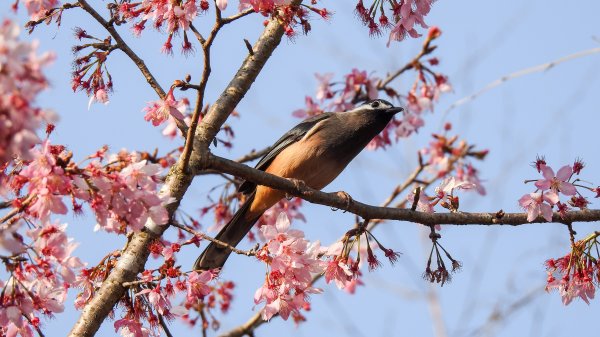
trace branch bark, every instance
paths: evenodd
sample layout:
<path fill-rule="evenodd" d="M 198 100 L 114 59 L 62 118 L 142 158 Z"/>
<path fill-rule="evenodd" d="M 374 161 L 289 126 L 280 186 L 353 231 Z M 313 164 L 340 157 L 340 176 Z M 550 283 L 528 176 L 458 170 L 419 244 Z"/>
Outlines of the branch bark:
<path fill-rule="evenodd" d="M 291 179 L 282 178 L 227 159 L 211 155 L 208 166 L 213 169 L 239 177 L 256 183 L 274 188 L 316 204 L 325 205 L 350 212 L 360 216 L 365 219 L 382 219 L 406 221 L 426 225 L 444 224 L 461 225 L 510 225 L 514 226 L 537 223 L 546 223 L 546 219 L 539 217 L 531 222 L 527 221 L 527 213 L 505 213 L 501 212 L 487 213 L 470 213 L 466 212 L 446 213 L 428 213 L 396 208 L 371 206 L 355 200 L 348 202 L 347 198 L 334 193 L 326 193 L 303 185 Z M 577 222 L 589 222 L 600 221 L 600 210 L 583 210 L 567 212 L 563 218 L 557 211 L 553 215 L 552 222 L 566 224 Z"/>
<path fill-rule="evenodd" d="M 197 130 L 190 165 L 194 167 L 202 167 L 204 163 L 208 161 L 208 146 L 230 114 L 249 89 L 276 47 L 280 42 L 284 32 L 282 25 L 277 20 L 271 20 L 254 47 L 254 55 L 248 56 L 244 61 L 233 79 L 217 100 L 201 123 Z M 158 225 L 149 220 L 143 231 L 134 234 L 122 255 L 117 265 L 108 277 L 102 284 L 92 299 L 85 307 L 68 336 L 74 337 L 93 336 L 124 293 L 126 289 L 123 284 L 134 280 L 138 273 L 142 271 L 149 254 L 148 246 L 155 240 L 167 229 L 169 225 Z M 168 205 L 167 209 L 171 218 L 178 207 L 181 200 L 191 183 L 194 175 L 182 170 L 182 156 L 172 168 L 166 179 L 165 184 L 161 190 L 161 194 L 167 194 L 173 197 L 176 201 Z M 111 26 L 105 28 L 115 30 Z M 301 0 L 295 0 L 297 5 Z M 79 0 L 84 4 L 86 0 Z"/>

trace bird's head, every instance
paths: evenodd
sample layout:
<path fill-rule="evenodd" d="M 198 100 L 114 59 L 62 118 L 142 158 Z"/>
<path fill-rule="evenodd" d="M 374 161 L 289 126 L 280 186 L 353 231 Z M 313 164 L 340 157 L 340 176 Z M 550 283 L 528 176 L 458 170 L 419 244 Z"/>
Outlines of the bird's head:
<path fill-rule="evenodd" d="M 351 111 L 358 112 L 364 112 L 371 111 L 388 115 L 392 116 L 393 115 L 404 110 L 402 107 L 396 107 L 391 103 L 385 100 L 381 99 L 371 100 L 366 102 Z"/>

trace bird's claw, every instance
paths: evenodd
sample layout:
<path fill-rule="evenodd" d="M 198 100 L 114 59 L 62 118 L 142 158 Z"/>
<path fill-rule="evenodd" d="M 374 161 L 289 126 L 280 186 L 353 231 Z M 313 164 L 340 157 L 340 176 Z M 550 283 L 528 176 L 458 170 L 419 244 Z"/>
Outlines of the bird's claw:
<path fill-rule="evenodd" d="M 300 191 L 304 191 L 307 187 L 306 183 L 302 180 L 297 179 L 293 178 L 288 178 L 294 185 L 295 188 Z M 286 199 L 290 200 L 295 196 L 288 194 L 290 193 L 286 193 Z"/>
<path fill-rule="evenodd" d="M 350 208 L 351 205 L 353 201 L 352 197 L 346 192 L 344 191 L 339 191 L 334 193 L 337 197 L 344 199 L 346 208 L 343 212 L 346 213 L 348 208 Z"/>

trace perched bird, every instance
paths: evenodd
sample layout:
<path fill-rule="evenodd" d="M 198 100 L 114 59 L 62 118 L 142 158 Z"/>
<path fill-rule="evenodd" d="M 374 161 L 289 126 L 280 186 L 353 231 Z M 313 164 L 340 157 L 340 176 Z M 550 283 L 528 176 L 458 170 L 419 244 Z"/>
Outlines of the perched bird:
<path fill-rule="evenodd" d="M 331 183 L 366 145 L 386 127 L 396 113 L 400 112 L 404 108 L 394 106 L 386 100 L 378 99 L 367 102 L 352 110 L 344 112 L 323 113 L 305 120 L 286 133 L 273 145 L 271 149 L 258 163 L 254 168 L 279 176 L 303 181 L 306 185 L 319 190 Z M 248 195 L 245 202 L 215 238 L 235 247 L 250 230 L 264 212 L 286 196 L 284 192 L 246 181 L 240 185 L 238 191 Z M 206 270 L 222 267 L 232 251 L 211 242 L 196 261 L 194 266 L 194 270 Z"/>

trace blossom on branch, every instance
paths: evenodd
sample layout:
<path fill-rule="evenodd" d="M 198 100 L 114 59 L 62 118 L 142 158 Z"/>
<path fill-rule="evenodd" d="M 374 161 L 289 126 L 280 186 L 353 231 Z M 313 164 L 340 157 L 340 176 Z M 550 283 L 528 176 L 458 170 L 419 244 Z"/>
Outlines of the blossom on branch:
<path fill-rule="evenodd" d="M 55 58 L 51 53 L 37 54 L 38 42 L 21 42 L 19 38 L 20 28 L 10 20 L 6 20 L 0 23 L 0 85 L 0 166 L 10 161 L 16 157 L 27 160 L 32 159 L 31 148 L 41 141 L 35 131 L 45 123 L 52 123 L 56 118 L 53 113 L 48 110 L 40 108 L 35 104 L 37 96 L 48 87 L 48 81 L 42 71 Z"/>
<path fill-rule="evenodd" d="M 556 174 L 552 168 L 548 165 L 543 157 L 538 157 L 533 165 L 539 173 L 543 174 L 543 179 L 531 180 L 525 182 L 531 182 L 535 181 L 536 191 L 532 193 L 526 194 L 519 199 L 520 206 L 526 210 L 528 214 L 528 221 L 533 221 L 541 214 L 548 222 L 552 221 L 552 214 L 555 206 L 558 213 L 563 217 L 572 207 L 582 209 L 587 209 L 589 202 L 581 193 L 580 190 L 588 190 L 594 193 L 598 196 L 597 189 L 583 185 L 583 180 L 574 178 L 575 175 L 579 175 L 585 165 L 580 159 L 575 160 L 573 166 L 567 165 L 560 168 Z M 565 202 L 560 200 L 561 194 L 571 198 Z"/>
<path fill-rule="evenodd" d="M 268 320 L 278 313 L 285 321 L 291 315 L 296 322 L 304 320 L 300 310 L 308 310 L 310 306 L 308 300 L 308 295 L 322 293 L 320 289 L 312 287 L 312 275 L 324 272 L 325 264 L 318 258 L 320 247 L 319 241 L 312 243 L 305 239 L 302 231 L 290 229 L 290 221 L 285 213 L 280 213 L 275 225 L 263 225 L 260 230 L 267 242 L 257 254 L 257 258 L 267 264 L 269 268 L 264 284 L 255 292 L 255 303 L 266 302 L 262 313 L 263 319 Z"/>
<path fill-rule="evenodd" d="M 402 41 L 408 36 L 415 38 L 422 36 L 417 31 L 415 27 L 417 24 L 423 28 L 428 27 L 423 18 L 430 12 L 434 0 L 406 0 L 398 2 L 394 0 L 374 1 L 372 5 L 368 4 L 365 6 L 364 0 L 359 0 L 355 8 L 355 12 L 363 24 L 369 28 L 369 34 L 372 36 L 378 36 L 382 34 L 383 30 L 390 30 L 388 45 L 393 41 Z"/>

